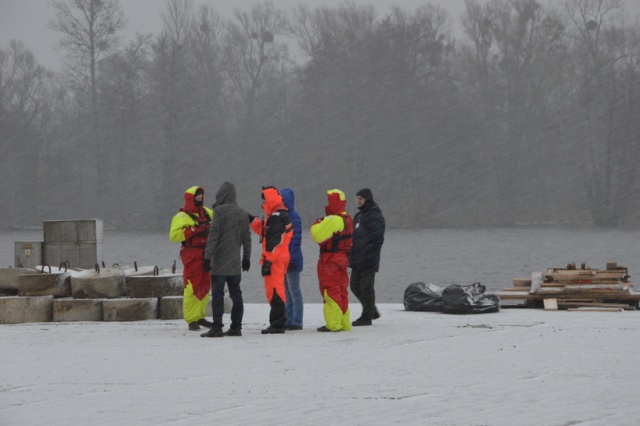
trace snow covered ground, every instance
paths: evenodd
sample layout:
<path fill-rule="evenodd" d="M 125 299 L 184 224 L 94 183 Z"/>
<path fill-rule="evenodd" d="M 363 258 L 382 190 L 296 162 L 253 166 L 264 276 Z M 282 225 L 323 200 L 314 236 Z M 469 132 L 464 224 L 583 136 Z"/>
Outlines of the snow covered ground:
<path fill-rule="evenodd" d="M 243 337 L 201 338 L 197 332 L 189 332 L 184 321 L 45 323 L 0 325 L 0 425 L 258 425 L 576 425 L 640 425 L 640 367 L 638 359 L 640 312 L 579 312 L 508 309 L 492 314 L 457 316 L 438 313 L 406 312 L 401 304 L 379 304 L 382 317 L 370 327 L 360 327 L 348 332 L 319 333 L 314 329 L 323 324 L 321 304 L 305 304 L 305 329 L 283 335 L 260 335 L 269 317 L 267 304 L 246 304 Z M 360 305 L 352 302 L 353 320 L 360 314 Z"/>

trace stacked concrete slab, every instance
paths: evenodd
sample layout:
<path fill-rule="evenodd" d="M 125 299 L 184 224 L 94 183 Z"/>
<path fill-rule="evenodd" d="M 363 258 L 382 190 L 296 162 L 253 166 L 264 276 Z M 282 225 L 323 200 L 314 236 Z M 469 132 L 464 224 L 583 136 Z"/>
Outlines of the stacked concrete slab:
<path fill-rule="evenodd" d="M 183 319 L 182 306 L 183 283 L 181 274 L 164 274 L 155 267 L 150 275 L 150 268 L 132 269 L 108 268 L 96 271 L 75 269 L 70 270 L 61 266 L 55 269 L 38 267 L 45 271 L 20 268 L 0 268 L 0 324 L 11 324 L 29 322 L 104 321 L 131 321 L 155 319 Z M 225 312 L 229 314 L 231 307 L 230 300 L 225 296 Z M 209 305 L 207 315 L 211 315 Z"/>

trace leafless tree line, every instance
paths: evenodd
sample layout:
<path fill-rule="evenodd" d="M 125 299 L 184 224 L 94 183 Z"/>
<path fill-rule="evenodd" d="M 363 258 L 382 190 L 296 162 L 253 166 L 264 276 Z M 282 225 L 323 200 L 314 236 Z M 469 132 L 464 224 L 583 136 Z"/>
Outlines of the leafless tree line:
<path fill-rule="evenodd" d="M 194 7 L 190 0 L 165 0 L 160 34 L 141 34 L 127 42 L 118 37 L 127 22 L 117 0 L 53 0 L 51 27 L 58 32 L 66 67 L 56 74 L 39 65 L 28 48 L 15 39 L 0 47 L 0 215 L 3 227 L 36 225 L 45 220 L 96 217 L 119 229 L 163 229 L 182 202 L 183 190 L 193 185 L 204 185 L 208 204 L 224 179 L 237 184 L 240 204 L 258 214 L 260 186 L 269 184 L 296 190 L 298 210 L 307 222 L 323 214 L 325 190 L 339 187 L 352 197 L 361 187 L 370 187 L 392 227 L 558 224 L 606 226 L 640 226 L 640 30 L 637 19 L 627 15 L 618 0 L 567 0 L 544 3 L 532 0 L 466 0 L 466 12 L 455 22 L 444 9 L 428 3 L 412 12 L 398 7 L 381 17 L 373 7 L 346 2 L 337 8 L 304 4 L 285 12 L 264 1 L 225 19 L 211 6 Z"/>

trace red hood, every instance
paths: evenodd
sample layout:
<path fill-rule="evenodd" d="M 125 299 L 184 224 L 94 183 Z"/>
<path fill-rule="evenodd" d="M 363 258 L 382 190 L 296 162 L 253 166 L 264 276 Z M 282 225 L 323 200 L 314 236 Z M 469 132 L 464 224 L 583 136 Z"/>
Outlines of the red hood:
<path fill-rule="evenodd" d="M 262 207 L 266 214 L 269 215 L 275 211 L 279 209 L 284 208 L 282 197 L 276 188 L 272 187 L 268 187 L 262 190 L 262 195 L 264 199 L 264 204 L 263 202 Z"/>
<path fill-rule="evenodd" d="M 185 205 L 181 210 L 192 213 L 196 214 L 201 212 L 204 210 L 203 206 L 195 206 L 195 197 L 198 193 L 202 193 L 204 197 L 204 192 L 203 188 L 197 186 L 193 186 L 185 191 L 184 197 L 185 201 Z"/>
<path fill-rule="evenodd" d="M 341 215 L 346 213 L 346 200 L 342 199 L 343 195 L 341 191 L 337 192 L 339 190 L 332 190 L 327 192 L 328 203 L 325 209 L 326 215 Z"/>

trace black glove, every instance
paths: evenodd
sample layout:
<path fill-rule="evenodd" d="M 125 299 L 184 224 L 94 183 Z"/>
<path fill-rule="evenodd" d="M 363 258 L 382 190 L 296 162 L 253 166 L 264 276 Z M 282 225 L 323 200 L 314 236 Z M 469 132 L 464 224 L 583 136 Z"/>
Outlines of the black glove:
<path fill-rule="evenodd" d="M 204 259 L 204 268 L 205 272 L 210 272 L 212 268 L 211 267 L 211 263 L 209 259 Z"/>
<path fill-rule="evenodd" d="M 261 270 L 261 274 L 263 277 L 266 276 L 270 276 L 271 274 L 271 268 L 272 262 L 264 260 Z"/>
<path fill-rule="evenodd" d="M 243 259 L 242 262 L 242 271 L 249 271 L 250 267 L 250 260 L 248 259 Z"/>
<path fill-rule="evenodd" d="M 296 269 L 296 264 L 294 262 L 290 262 L 288 266 L 288 270 L 291 270 L 292 271 Z"/>

